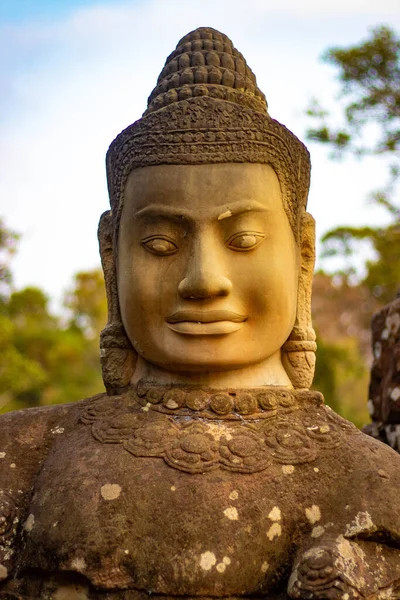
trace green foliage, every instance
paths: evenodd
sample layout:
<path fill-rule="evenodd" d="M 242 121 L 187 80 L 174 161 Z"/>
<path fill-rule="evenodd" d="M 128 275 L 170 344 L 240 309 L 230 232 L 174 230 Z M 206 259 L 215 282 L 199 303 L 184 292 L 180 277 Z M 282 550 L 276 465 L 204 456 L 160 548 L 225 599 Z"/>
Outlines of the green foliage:
<path fill-rule="evenodd" d="M 340 256 L 345 258 L 346 268 L 332 276 L 317 274 L 315 287 L 321 300 L 318 306 L 318 294 L 314 299 L 314 309 L 317 308 L 317 327 L 321 334 L 318 341 L 316 376 L 313 385 L 323 392 L 328 403 L 342 415 L 361 425 L 368 419 L 366 412 L 367 387 L 369 376 L 368 363 L 370 359 L 369 348 L 365 346 L 365 339 L 369 337 L 369 322 L 373 310 L 394 298 L 400 283 L 400 207 L 395 197 L 396 184 L 400 171 L 400 40 L 395 32 L 383 25 L 372 30 L 367 40 L 348 48 L 330 48 L 322 58 L 336 68 L 340 89 L 337 107 L 342 116 L 336 119 L 314 99 L 306 113 L 317 125 L 307 131 L 308 139 L 322 144 L 331 149 L 333 158 L 342 158 L 346 152 L 356 156 L 385 156 L 388 164 L 388 180 L 381 190 L 372 191 L 371 200 L 386 210 L 388 217 L 387 227 L 366 227 L 340 226 L 326 233 L 322 239 L 323 247 L 322 258 Z M 357 269 L 351 259 L 364 248 L 366 243 L 372 251 L 372 257 L 364 261 L 362 273 Z M 349 314 L 351 323 L 346 334 L 341 325 L 349 322 Z M 328 320 L 322 318 L 329 312 Z M 357 310 L 357 306 L 367 310 Z"/>
<path fill-rule="evenodd" d="M 323 236 L 322 240 L 324 247 L 321 257 L 327 257 L 335 255 L 349 256 L 356 252 L 359 242 L 369 241 L 375 253 L 375 258 L 365 261 L 366 273 L 361 283 L 377 298 L 383 303 L 389 302 L 395 297 L 400 285 L 400 223 L 397 219 L 385 228 L 379 227 L 339 227 L 329 231 Z M 353 268 L 349 267 L 342 275 L 346 278 L 352 274 Z"/>
<path fill-rule="evenodd" d="M 18 234 L 8 229 L 0 217 L 0 302 L 9 289 L 12 280 L 12 276 L 9 264 L 10 260 L 16 249 L 17 242 L 19 238 Z"/>
<path fill-rule="evenodd" d="M 361 285 L 366 287 L 382 304 L 394 299 L 400 284 L 400 204 L 394 199 L 397 181 L 400 173 L 400 39 L 394 31 L 384 25 L 373 29 L 367 40 L 349 48 L 330 48 L 324 55 L 324 60 L 336 68 L 341 88 L 338 103 L 342 110 L 342 126 L 337 127 L 333 124 L 331 115 L 314 100 L 306 114 L 318 122 L 318 126 L 307 131 L 308 139 L 322 143 L 334 150 L 333 157 L 342 157 L 345 150 L 357 156 L 371 155 L 384 155 L 388 161 L 388 181 L 384 187 L 371 193 L 372 203 L 384 207 L 388 216 L 387 227 L 338 227 L 330 231 L 322 238 L 323 246 L 322 259 L 337 255 L 346 257 L 347 268 L 339 274 L 350 282 L 355 274 Z M 366 242 L 372 250 L 372 258 L 364 262 L 364 274 L 360 274 L 349 259 L 362 248 Z"/>
<path fill-rule="evenodd" d="M 100 331 L 105 324 L 107 311 L 103 278 L 100 270 L 76 274 L 73 286 L 66 296 L 65 303 L 69 311 L 68 321 L 49 313 L 48 299 L 42 290 L 33 287 L 11 292 L 11 273 L 7 264 L 7 292 L 2 295 L 0 303 L 0 412 L 38 405 L 71 402 L 97 393 L 103 389 L 100 367 L 98 343 Z M 0 250 L 8 256 L 18 238 L 1 223 Z"/>
<path fill-rule="evenodd" d="M 359 426 L 363 425 L 369 420 L 367 409 L 369 374 L 369 366 L 371 355 L 370 326 L 370 315 L 377 306 L 377 302 L 365 287 L 349 285 L 345 279 L 340 279 L 318 271 L 314 276 L 313 285 L 312 312 L 313 322 L 317 335 L 316 371 L 313 386 L 324 394 L 326 403 L 343 416 Z"/>
<path fill-rule="evenodd" d="M 64 304 L 67 309 L 69 309 L 71 317 L 70 324 L 80 330 L 88 338 L 98 340 L 101 329 L 105 326 L 107 315 L 107 309 L 104 291 L 105 287 L 103 274 L 101 270 L 97 269 L 89 272 L 81 272 L 75 275 L 72 289 L 65 294 Z"/>
<path fill-rule="evenodd" d="M 399 149 L 400 137 L 400 40 L 394 31 L 383 25 L 372 30 L 370 37 L 360 44 L 349 48 L 330 48 L 323 56 L 323 60 L 337 68 L 339 81 L 341 85 L 340 99 L 343 110 L 343 126 L 338 128 L 327 124 L 329 112 L 321 108 L 315 99 L 306 114 L 319 121 L 319 125 L 308 130 L 307 135 L 309 139 L 328 144 L 338 151 L 349 150 L 360 155 L 370 154 L 397 153 Z M 372 138 L 363 135 L 370 129 L 373 124 L 376 135 Z"/>
<path fill-rule="evenodd" d="M 369 419 L 367 408 L 367 389 L 369 378 L 369 372 L 359 348 L 358 341 L 353 336 L 339 341 L 331 342 L 324 340 L 322 336 L 318 336 L 318 346 L 316 358 L 316 369 L 313 388 L 322 392 L 325 398 L 325 402 L 334 410 L 361 428 Z"/>

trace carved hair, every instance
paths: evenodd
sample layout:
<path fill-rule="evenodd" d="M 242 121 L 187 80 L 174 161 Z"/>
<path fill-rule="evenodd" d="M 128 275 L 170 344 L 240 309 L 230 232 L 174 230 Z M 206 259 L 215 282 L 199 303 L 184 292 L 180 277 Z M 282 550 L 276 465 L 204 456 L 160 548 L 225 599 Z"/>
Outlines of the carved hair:
<path fill-rule="evenodd" d="M 305 217 L 310 175 L 310 162 L 308 150 L 293 133 L 268 115 L 265 97 L 258 87 L 253 73 L 227 36 L 211 28 L 199 28 L 181 39 L 176 49 L 168 58 L 148 101 L 148 107 L 143 117 L 122 131 L 111 144 L 106 159 L 111 212 L 103 216 L 99 229 L 100 246 L 107 259 L 102 258 L 106 276 L 109 308 L 109 322 L 101 337 L 103 377 L 106 388 L 112 392 L 127 385 L 134 368 L 134 351 L 127 338 L 120 319 L 114 263 L 110 264 L 109 251 L 116 250 L 119 224 L 127 178 L 134 168 L 165 164 L 262 163 L 271 165 L 277 174 L 282 192 L 284 208 L 298 245 L 302 247 L 304 225 L 310 238 L 310 219 Z M 310 380 L 310 362 L 314 364 L 310 353 L 315 352 L 315 339 L 309 315 L 298 315 L 296 325 L 289 339 L 283 362 L 295 387 L 308 387 L 312 381 L 313 367 Z M 304 309 L 304 302 L 298 302 L 298 312 Z M 304 279 L 303 268 L 299 288 Z M 309 314 L 309 301 L 305 308 Z M 111 366 L 114 361 L 118 368 Z M 308 255 L 308 274 L 310 264 Z"/>

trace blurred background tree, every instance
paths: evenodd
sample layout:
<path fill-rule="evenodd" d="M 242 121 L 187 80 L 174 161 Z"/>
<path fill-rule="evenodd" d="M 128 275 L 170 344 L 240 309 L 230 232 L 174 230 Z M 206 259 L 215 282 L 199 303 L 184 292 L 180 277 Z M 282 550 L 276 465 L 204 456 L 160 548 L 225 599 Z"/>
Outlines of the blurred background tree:
<path fill-rule="evenodd" d="M 341 159 L 348 153 L 361 159 L 366 156 L 386 157 L 388 177 L 379 189 L 371 191 L 369 201 L 383 207 L 387 215 L 387 226 L 355 227 L 345 225 L 328 231 L 322 238 L 322 259 L 340 255 L 344 260 L 344 268 L 328 275 L 324 270 L 317 274 L 314 281 L 314 322 L 320 334 L 315 384 L 325 395 L 331 406 L 358 424 L 366 421 L 365 404 L 354 401 L 360 395 L 366 398 L 370 359 L 369 340 L 369 324 L 373 312 L 394 298 L 400 285 L 400 204 L 396 195 L 400 169 L 400 39 L 394 31 L 384 25 L 373 29 L 366 40 L 348 48 L 329 48 L 322 59 L 335 67 L 340 87 L 338 106 L 341 111 L 340 123 L 314 99 L 306 112 L 315 125 L 307 130 L 307 138 L 330 149 L 332 159 Z M 371 258 L 364 260 L 365 242 L 369 246 Z"/>
<path fill-rule="evenodd" d="M 28 287 L 21 290 L 13 290 L 10 260 L 19 237 L 0 222 L 0 412 L 33 406 L 75 401 L 103 390 L 100 367 L 98 343 L 100 332 L 106 322 L 107 312 L 103 277 L 100 269 L 88 272 L 78 273 L 75 277 L 71 288 L 65 295 L 64 306 L 66 310 L 65 316 L 54 316 L 49 309 L 49 300 L 43 291 L 34 287 Z"/>

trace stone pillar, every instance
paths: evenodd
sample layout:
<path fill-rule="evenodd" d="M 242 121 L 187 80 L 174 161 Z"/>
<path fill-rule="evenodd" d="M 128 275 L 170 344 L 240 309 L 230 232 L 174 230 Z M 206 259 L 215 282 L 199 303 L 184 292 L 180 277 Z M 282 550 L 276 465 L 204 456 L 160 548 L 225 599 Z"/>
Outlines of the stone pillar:
<path fill-rule="evenodd" d="M 368 404 L 372 422 L 364 428 L 364 432 L 386 443 L 400 453 L 400 291 L 397 298 L 373 315 L 372 322 L 372 338 L 373 360 L 369 390 L 369 397 Z"/>

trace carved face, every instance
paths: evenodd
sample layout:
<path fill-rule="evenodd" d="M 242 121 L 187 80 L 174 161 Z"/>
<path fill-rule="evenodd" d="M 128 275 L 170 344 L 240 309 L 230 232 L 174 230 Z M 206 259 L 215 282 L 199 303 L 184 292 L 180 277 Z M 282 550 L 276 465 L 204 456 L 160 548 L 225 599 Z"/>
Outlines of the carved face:
<path fill-rule="evenodd" d="M 283 206 L 280 186 L 275 172 L 269 165 L 229 163 L 191 166 L 171 165 L 153 166 L 135 170 L 130 174 L 126 187 L 120 225 L 117 272 L 119 298 L 122 318 L 127 334 L 137 352 L 147 361 L 174 372 L 206 372 L 239 369 L 262 362 L 278 352 L 292 329 L 296 314 L 298 270 L 299 266 L 298 249 Z"/>

